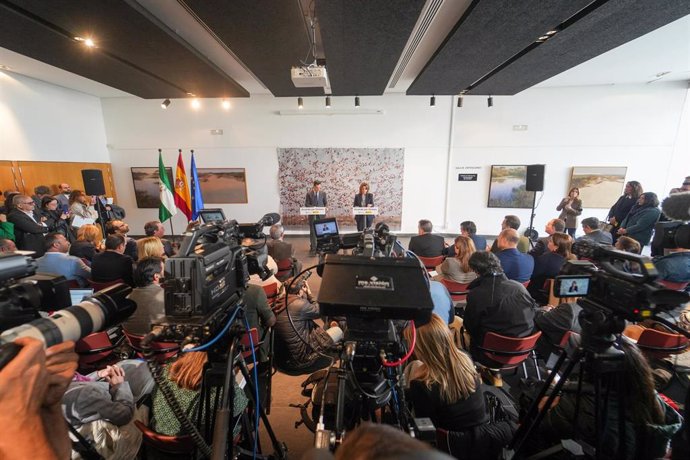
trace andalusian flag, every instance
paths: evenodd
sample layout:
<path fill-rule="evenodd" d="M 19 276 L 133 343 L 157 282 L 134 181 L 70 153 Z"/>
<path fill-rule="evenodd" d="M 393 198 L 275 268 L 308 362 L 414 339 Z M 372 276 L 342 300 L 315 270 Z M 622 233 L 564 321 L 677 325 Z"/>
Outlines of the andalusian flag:
<path fill-rule="evenodd" d="M 199 216 L 199 211 L 203 209 L 204 207 L 203 199 L 200 187 L 196 165 L 194 156 L 194 152 L 192 149 L 191 154 L 191 166 L 190 175 L 191 173 L 190 181 L 192 204 L 192 220 L 196 220 Z"/>
<path fill-rule="evenodd" d="M 165 221 L 177 213 L 172 191 L 172 187 L 163 162 L 162 157 L 161 149 L 159 149 L 159 170 L 160 194 L 159 217 L 160 223 Z"/>
<path fill-rule="evenodd" d="M 188 221 L 192 220 L 191 199 L 185 170 L 182 157 L 182 152 L 180 148 L 178 159 L 176 173 L 174 196 L 174 202 L 178 209 L 187 217 Z"/>

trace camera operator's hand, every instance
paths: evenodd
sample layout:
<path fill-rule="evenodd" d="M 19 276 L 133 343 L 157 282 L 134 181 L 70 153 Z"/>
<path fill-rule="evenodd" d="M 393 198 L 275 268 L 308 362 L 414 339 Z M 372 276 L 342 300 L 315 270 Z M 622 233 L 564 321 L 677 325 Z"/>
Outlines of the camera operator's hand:
<path fill-rule="evenodd" d="M 48 387 L 43 402 L 43 406 L 49 406 L 60 403 L 66 390 L 73 378 L 78 365 L 78 356 L 74 351 L 74 342 L 68 341 L 49 347 L 46 351 L 46 365 L 48 373 Z"/>

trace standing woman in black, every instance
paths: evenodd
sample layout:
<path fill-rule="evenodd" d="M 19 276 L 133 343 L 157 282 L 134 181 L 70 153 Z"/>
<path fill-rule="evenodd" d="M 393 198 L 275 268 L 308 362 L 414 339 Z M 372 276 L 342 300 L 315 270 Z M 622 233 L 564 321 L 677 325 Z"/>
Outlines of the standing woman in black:
<path fill-rule="evenodd" d="M 614 244 L 619 236 L 617 232 L 621 224 L 644 191 L 640 183 L 636 181 L 630 181 L 625 184 L 624 193 L 611 208 L 607 216 L 607 220 L 611 226 L 611 232 Z"/>
<path fill-rule="evenodd" d="M 568 196 L 562 199 L 556 210 L 561 212 L 558 218 L 565 222 L 567 234 L 574 238 L 577 227 L 577 218 L 582 212 L 582 201 L 579 197 L 579 188 L 574 187 L 569 190 Z"/>
<path fill-rule="evenodd" d="M 369 186 L 367 182 L 361 182 L 359 189 L 359 193 L 354 196 L 354 207 L 374 207 L 373 194 L 369 192 Z M 373 215 L 356 215 L 355 220 L 357 224 L 357 230 L 362 231 L 367 228 L 371 227 L 374 217 Z"/>

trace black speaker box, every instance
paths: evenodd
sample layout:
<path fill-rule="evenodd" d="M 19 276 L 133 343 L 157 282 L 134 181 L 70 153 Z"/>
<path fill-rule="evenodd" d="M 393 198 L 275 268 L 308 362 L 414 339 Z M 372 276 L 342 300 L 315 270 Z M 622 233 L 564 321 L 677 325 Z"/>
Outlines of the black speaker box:
<path fill-rule="evenodd" d="M 105 187 L 103 179 L 102 171 L 95 169 L 86 169 L 81 171 L 84 185 L 84 190 L 85 194 L 90 196 L 97 195 L 105 195 Z"/>
<path fill-rule="evenodd" d="M 545 164 L 538 164 L 534 165 L 527 165 L 526 182 L 526 191 L 543 191 L 544 187 Z"/>

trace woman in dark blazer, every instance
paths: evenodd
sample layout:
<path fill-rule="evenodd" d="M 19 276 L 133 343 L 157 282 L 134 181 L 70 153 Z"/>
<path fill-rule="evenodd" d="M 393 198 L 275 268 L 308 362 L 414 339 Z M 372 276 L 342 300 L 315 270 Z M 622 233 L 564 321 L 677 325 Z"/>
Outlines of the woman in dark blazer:
<path fill-rule="evenodd" d="M 579 188 L 574 187 L 570 189 L 567 197 L 563 198 L 557 207 L 557 211 L 561 211 L 559 218 L 565 222 L 566 232 L 574 238 L 577 227 L 577 218 L 582 212 L 582 202 L 579 198 Z"/>
<path fill-rule="evenodd" d="M 354 207 L 374 207 L 373 194 L 369 192 L 369 186 L 367 182 L 361 182 L 359 189 L 359 193 L 354 196 Z M 354 217 L 357 224 L 357 230 L 362 231 L 367 228 L 371 227 L 375 216 L 358 215 Z"/>
<path fill-rule="evenodd" d="M 644 191 L 640 183 L 636 181 L 630 181 L 625 184 L 624 193 L 614 204 L 609 211 L 607 218 L 608 223 L 611 225 L 611 231 L 613 242 L 614 244 L 619 236 L 617 232 L 621 224 L 632 208 L 636 203 L 640 196 Z"/>
<path fill-rule="evenodd" d="M 561 269 L 565 262 L 577 258 L 571 253 L 572 239 L 568 234 L 556 232 L 549 237 L 547 245 L 547 251 L 543 254 L 535 258 L 534 268 L 528 288 L 528 291 L 537 302 L 544 303 L 548 302 L 548 294 L 542 289 L 547 279 L 554 278 L 559 274 Z"/>
<path fill-rule="evenodd" d="M 661 212 L 658 207 L 659 203 L 657 195 L 652 192 L 646 192 L 641 194 L 637 201 L 621 224 L 617 232 L 618 236 L 625 235 L 634 239 L 640 243 L 641 248 L 650 242 L 653 231 L 656 223 L 659 219 Z"/>

